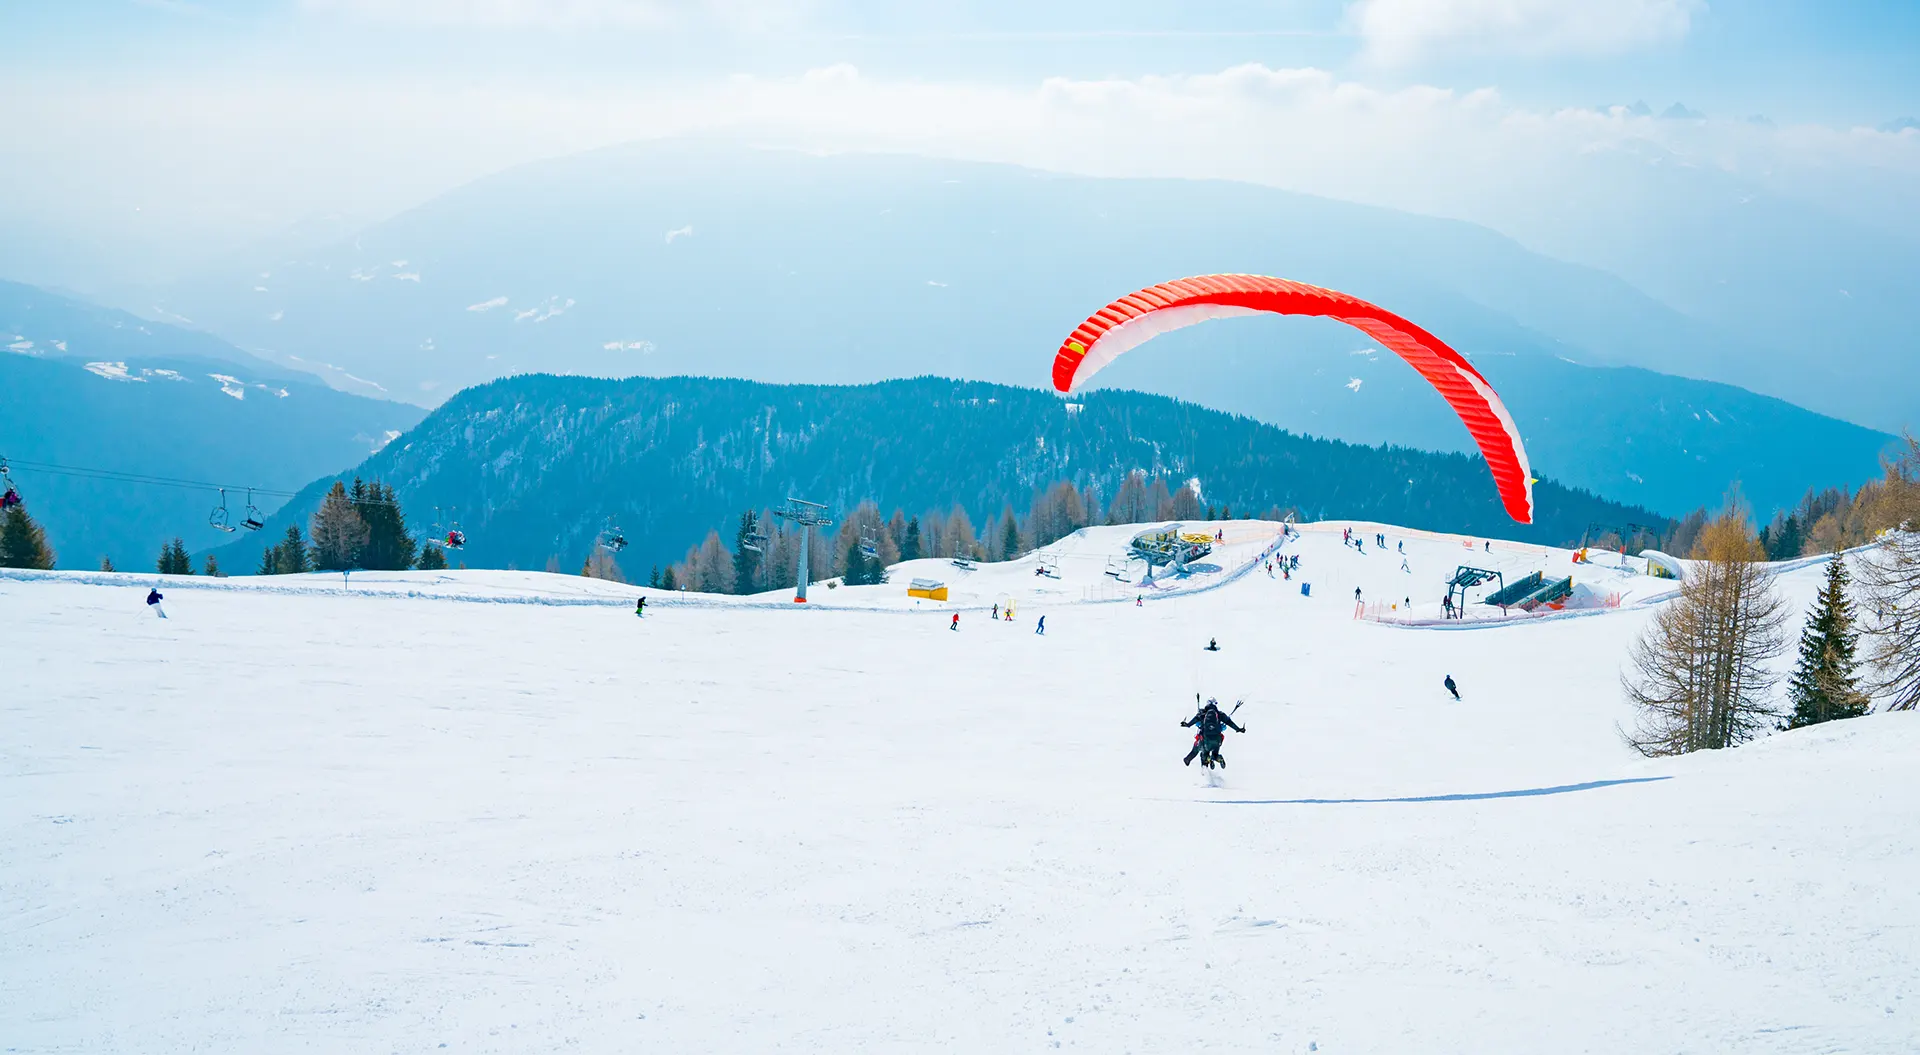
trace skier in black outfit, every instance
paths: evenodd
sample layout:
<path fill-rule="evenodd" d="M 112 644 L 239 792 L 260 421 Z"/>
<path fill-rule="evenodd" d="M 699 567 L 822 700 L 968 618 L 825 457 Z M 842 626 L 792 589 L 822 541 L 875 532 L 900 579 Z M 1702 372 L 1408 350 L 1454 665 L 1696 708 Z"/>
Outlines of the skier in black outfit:
<path fill-rule="evenodd" d="M 1224 728 L 1231 728 L 1243 734 L 1247 731 L 1234 722 L 1230 715 L 1220 710 L 1216 701 L 1209 699 L 1196 713 L 1193 717 L 1180 723 L 1183 728 L 1198 728 L 1194 746 L 1183 761 L 1183 765 L 1190 765 L 1197 755 L 1204 767 L 1225 766 L 1225 761 L 1219 752 L 1224 736 Z"/>
<path fill-rule="evenodd" d="M 1444 680 L 1444 686 L 1452 695 L 1459 702 L 1461 698 L 1454 680 L 1449 673 Z"/>

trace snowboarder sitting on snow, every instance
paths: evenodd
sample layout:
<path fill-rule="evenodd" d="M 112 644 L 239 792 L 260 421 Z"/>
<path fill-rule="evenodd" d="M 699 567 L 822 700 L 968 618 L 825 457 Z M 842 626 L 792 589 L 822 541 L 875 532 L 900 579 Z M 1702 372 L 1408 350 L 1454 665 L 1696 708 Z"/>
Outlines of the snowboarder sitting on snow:
<path fill-rule="evenodd" d="M 1210 638 L 1209 643 L 1203 650 L 1210 651 L 1220 651 L 1220 649 L 1215 638 Z"/>
<path fill-rule="evenodd" d="M 1446 690 L 1450 692 L 1456 701 L 1460 701 L 1461 698 L 1454 680 L 1449 673 L 1445 678 L 1443 683 Z"/>
<path fill-rule="evenodd" d="M 1190 765 L 1198 755 L 1204 768 L 1224 767 L 1225 762 L 1219 751 L 1223 741 L 1225 728 L 1231 728 L 1244 734 L 1246 730 L 1234 722 L 1229 714 L 1222 712 L 1215 700 L 1209 699 L 1191 718 L 1182 722 L 1180 726 L 1198 729 L 1193 748 L 1183 760 L 1183 765 Z"/>

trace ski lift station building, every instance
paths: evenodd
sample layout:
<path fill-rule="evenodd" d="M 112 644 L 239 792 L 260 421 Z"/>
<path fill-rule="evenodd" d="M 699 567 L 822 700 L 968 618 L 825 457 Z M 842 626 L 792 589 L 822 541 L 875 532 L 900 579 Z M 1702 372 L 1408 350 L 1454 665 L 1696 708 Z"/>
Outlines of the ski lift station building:
<path fill-rule="evenodd" d="M 915 578 L 910 581 L 908 592 L 908 597 L 940 601 L 948 600 L 948 588 L 946 584 L 938 580 L 919 578 Z"/>

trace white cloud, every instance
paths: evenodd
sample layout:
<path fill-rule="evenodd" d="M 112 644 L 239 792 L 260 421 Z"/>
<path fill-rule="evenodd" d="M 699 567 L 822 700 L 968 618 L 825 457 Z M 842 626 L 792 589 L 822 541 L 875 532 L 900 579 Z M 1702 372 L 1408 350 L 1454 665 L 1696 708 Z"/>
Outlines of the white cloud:
<path fill-rule="evenodd" d="M 690 237 L 694 234 L 694 229 L 692 225 L 687 225 L 680 228 L 668 231 L 665 235 L 665 243 L 670 244 L 680 237 Z"/>
<path fill-rule="evenodd" d="M 1507 55 L 1540 58 L 1564 55 L 1599 55 L 1618 54 L 1677 41 L 1689 33 L 1694 15 L 1706 6 L 1701 0 L 1356 0 L 1347 13 L 1363 40 L 1364 56 L 1383 65 L 1402 65 L 1441 55 L 1448 57 Z"/>
<path fill-rule="evenodd" d="M 562 314 L 575 305 L 575 300 L 571 298 L 562 299 L 556 296 L 549 298 L 532 308 L 516 312 L 514 316 L 514 322 L 529 321 L 539 323 Z"/>
<path fill-rule="evenodd" d="M 504 296 L 498 296 L 484 301 L 470 305 L 465 310 L 472 312 L 485 312 L 497 307 L 505 306 L 508 302 L 508 298 Z"/>
<path fill-rule="evenodd" d="M 612 351 L 619 351 L 624 350 L 637 351 L 644 355 L 653 353 L 655 346 L 651 341 L 644 340 L 626 341 L 615 341 L 607 342 L 602 345 L 603 350 Z"/>
<path fill-rule="evenodd" d="M 1360 389 L 1363 383 L 1363 379 L 1355 377 L 1350 379 L 1345 385 L 1346 388 L 1357 393 Z"/>

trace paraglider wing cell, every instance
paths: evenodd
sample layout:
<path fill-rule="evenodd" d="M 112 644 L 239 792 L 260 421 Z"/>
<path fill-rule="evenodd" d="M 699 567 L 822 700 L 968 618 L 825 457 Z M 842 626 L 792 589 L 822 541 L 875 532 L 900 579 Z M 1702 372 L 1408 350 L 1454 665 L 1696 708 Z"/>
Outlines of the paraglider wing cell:
<path fill-rule="evenodd" d="M 1467 427 L 1488 464 L 1506 511 L 1517 521 L 1530 524 L 1533 516 L 1532 475 L 1517 426 L 1493 388 L 1463 356 L 1426 330 L 1378 306 L 1343 293 L 1288 280 L 1264 276 L 1228 274 L 1194 277 L 1160 284 L 1120 298 L 1085 320 L 1062 344 L 1053 363 L 1053 383 L 1061 393 L 1084 389 L 1096 373 L 1121 355 L 1160 334 L 1213 319 L 1267 313 L 1327 317 L 1357 328 L 1405 360 L 1441 394 Z"/>

